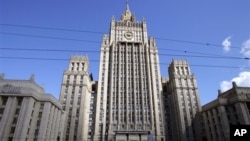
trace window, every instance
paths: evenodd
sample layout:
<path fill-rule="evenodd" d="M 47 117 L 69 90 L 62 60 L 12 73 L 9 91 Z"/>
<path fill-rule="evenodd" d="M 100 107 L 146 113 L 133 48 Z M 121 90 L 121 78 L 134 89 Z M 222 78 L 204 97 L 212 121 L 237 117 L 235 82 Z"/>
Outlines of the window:
<path fill-rule="evenodd" d="M 0 108 L 0 114 L 3 114 L 4 110 L 4 108 Z"/>
<path fill-rule="evenodd" d="M 39 118 L 43 117 L 42 116 L 42 112 L 39 112 L 38 117 Z"/>
<path fill-rule="evenodd" d="M 82 63 L 82 72 L 84 69 L 84 63 Z"/>
<path fill-rule="evenodd" d="M 79 89 L 79 93 L 83 92 L 82 91 L 82 86 L 80 86 Z"/>
<path fill-rule="evenodd" d="M 71 63 L 71 70 L 74 70 L 75 63 Z"/>
<path fill-rule="evenodd" d="M 43 109 L 44 105 L 44 103 L 41 103 L 40 108 L 41 109 Z"/>
<path fill-rule="evenodd" d="M 17 122 L 17 118 L 14 118 L 13 120 L 13 124 L 16 124 Z"/>
<path fill-rule="evenodd" d="M 22 103 L 22 98 L 18 98 L 18 105 L 19 107 Z"/>
<path fill-rule="evenodd" d="M 20 111 L 20 109 L 16 109 L 16 115 L 18 115 Z"/>
<path fill-rule="evenodd" d="M 40 130 L 36 129 L 35 128 L 35 132 L 34 135 L 37 136 L 38 135 L 38 131 Z"/>
<path fill-rule="evenodd" d="M 40 126 L 40 120 L 37 120 L 37 124 L 35 125 Z"/>
<path fill-rule="evenodd" d="M 2 97 L 2 104 L 3 106 L 6 105 L 7 101 L 8 98 L 6 97 Z"/>

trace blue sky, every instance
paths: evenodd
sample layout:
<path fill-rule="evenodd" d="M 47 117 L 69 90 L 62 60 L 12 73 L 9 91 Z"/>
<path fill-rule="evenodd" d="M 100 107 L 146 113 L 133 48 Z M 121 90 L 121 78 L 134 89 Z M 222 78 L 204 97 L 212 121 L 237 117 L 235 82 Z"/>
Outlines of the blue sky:
<path fill-rule="evenodd" d="M 71 55 L 88 55 L 90 62 L 90 72 L 93 73 L 94 79 L 97 80 L 98 74 L 99 52 L 103 34 L 109 32 L 109 24 L 113 15 L 118 21 L 125 8 L 125 0 L 89 0 L 69 1 L 49 0 L 37 1 L 27 0 L 17 1 L 7 0 L 9 1 L 0 0 L 0 73 L 4 73 L 7 79 L 29 79 L 30 75 L 34 73 L 36 82 L 40 85 L 44 85 L 46 92 L 53 94 L 57 99 L 59 96 L 63 72 L 67 67 Z M 202 105 L 216 98 L 218 89 L 225 90 L 229 88 L 232 80 L 243 86 L 250 86 L 250 64 L 248 60 L 240 58 L 250 57 L 250 0 L 244 0 L 239 1 L 233 0 L 204 0 L 182 1 L 178 0 L 174 1 L 162 0 L 129 0 L 130 10 L 136 15 L 136 20 L 141 21 L 144 17 L 147 22 L 148 32 L 149 36 L 155 37 L 159 50 L 161 73 L 164 78 L 168 76 L 167 68 L 172 59 L 185 59 L 189 61 L 192 73 L 196 76 Z M 61 60 L 35 60 L 26 58 L 34 58 L 63 59 Z M 71 50 L 69 51 L 45 51 L 43 50 Z M 231 66 L 236 68 L 226 67 L 211 67 L 214 66 Z M 36 49 L 34 50 L 22 50 L 24 49 Z"/>

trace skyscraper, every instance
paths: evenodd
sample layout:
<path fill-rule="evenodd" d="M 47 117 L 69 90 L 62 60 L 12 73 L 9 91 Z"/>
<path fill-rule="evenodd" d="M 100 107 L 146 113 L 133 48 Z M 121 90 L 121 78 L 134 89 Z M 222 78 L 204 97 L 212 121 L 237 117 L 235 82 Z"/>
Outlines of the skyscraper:
<path fill-rule="evenodd" d="M 99 78 L 97 92 L 97 96 L 96 111 L 94 136 L 93 140 L 118 140 L 122 141 L 133 140 L 140 140 L 144 141 L 148 140 L 148 137 L 152 137 L 158 141 L 165 141 L 162 108 L 162 89 L 161 84 L 159 62 L 157 46 L 153 37 L 148 38 L 147 32 L 146 21 L 137 22 L 134 15 L 130 11 L 128 4 L 126 4 L 125 12 L 121 15 L 121 19 L 117 20 L 113 17 L 111 21 L 109 34 L 104 34 L 101 49 L 99 71 Z"/>
<path fill-rule="evenodd" d="M 64 126 L 63 139 L 61 140 L 68 141 L 83 141 L 90 140 L 92 137 L 91 133 L 93 129 L 94 119 L 94 111 L 95 101 L 94 103 L 95 97 L 95 91 L 92 89 L 95 82 L 92 80 L 92 76 L 88 73 L 89 67 L 89 59 L 85 56 L 72 56 L 67 70 L 64 71 L 61 89 L 60 100 L 63 108 L 66 114 L 65 119 Z"/>
<path fill-rule="evenodd" d="M 196 131 L 199 122 L 196 122 L 197 113 L 201 111 L 200 101 L 199 100 L 198 89 L 196 80 L 195 76 L 191 73 L 188 62 L 184 60 L 173 60 L 169 67 L 169 78 L 166 90 L 166 94 L 164 94 L 165 100 L 165 111 L 168 119 L 165 121 L 169 121 L 167 126 L 171 128 L 168 132 L 169 139 L 176 141 L 192 141 L 199 140 L 200 135 Z"/>

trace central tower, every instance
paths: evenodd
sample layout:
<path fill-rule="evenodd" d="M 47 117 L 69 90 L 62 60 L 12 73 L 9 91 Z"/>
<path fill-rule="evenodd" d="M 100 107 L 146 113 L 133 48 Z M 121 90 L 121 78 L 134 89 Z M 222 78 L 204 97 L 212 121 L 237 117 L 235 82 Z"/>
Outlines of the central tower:
<path fill-rule="evenodd" d="M 111 21 L 111 22 L 109 35 L 105 34 L 101 45 L 101 49 L 99 71 L 99 76 L 96 107 L 95 128 L 93 138 L 94 140 L 131 141 L 144 141 L 148 140 L 148 137 L 153 138 L 158 141 L 165 141 L 162 104 L 162 89 L 160 75 L 159 61 L 158 52 L 154 38 L 148 38 L 146 24 L 145 20 L 137 22 L 134 15 L 130 11 L 128 3 L 126 3 L 126 8 L 124 12 L 121 16 L 120 20 L 115 20 L 114 16 Z"/>

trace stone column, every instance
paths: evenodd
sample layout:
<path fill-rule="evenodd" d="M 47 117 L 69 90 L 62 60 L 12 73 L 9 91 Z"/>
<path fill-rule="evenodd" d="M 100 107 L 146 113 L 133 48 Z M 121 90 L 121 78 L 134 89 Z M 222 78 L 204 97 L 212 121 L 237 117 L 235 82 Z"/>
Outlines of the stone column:
<path fill-rule="evenodd" d="M 15 97 L 8 97 L 5 107 L 4 111 L 0 124 L 0 140 L 4 141 L 8 141 L 9 133 L 11 129 L 12 121 L 13 123 L 13 118 L 10 117 L 14 117 L 17 103 Z"/>
<path fill-rule="evenodd" d="M 18 118 L 18 122 L 17 122 L 15 134 L 13 138 L 13 139 L 17 141 L 21 141 L 21 140 L 25 141 L 27 136 L 27 132 L 29 127 L 29 123 L 31 118 L 32 111 L 33 109 L 34 99 L 32 98 L 26 97 L 28 98 L 23 98 L 23 101 L 20 109 L 20 113 Z"/>
<path fill-rule="evenodd" d="M 38 140 L 39 141 L 44 141 L 44 140 L 46 137 L 46 131 L 48 126 L 49 118 L 50 113 L 51 103 L 47 102 L 45 104 L 44 102 L 44 106 L 43 110 L 40 124 L 38 138 L 37 136 Z"/>

